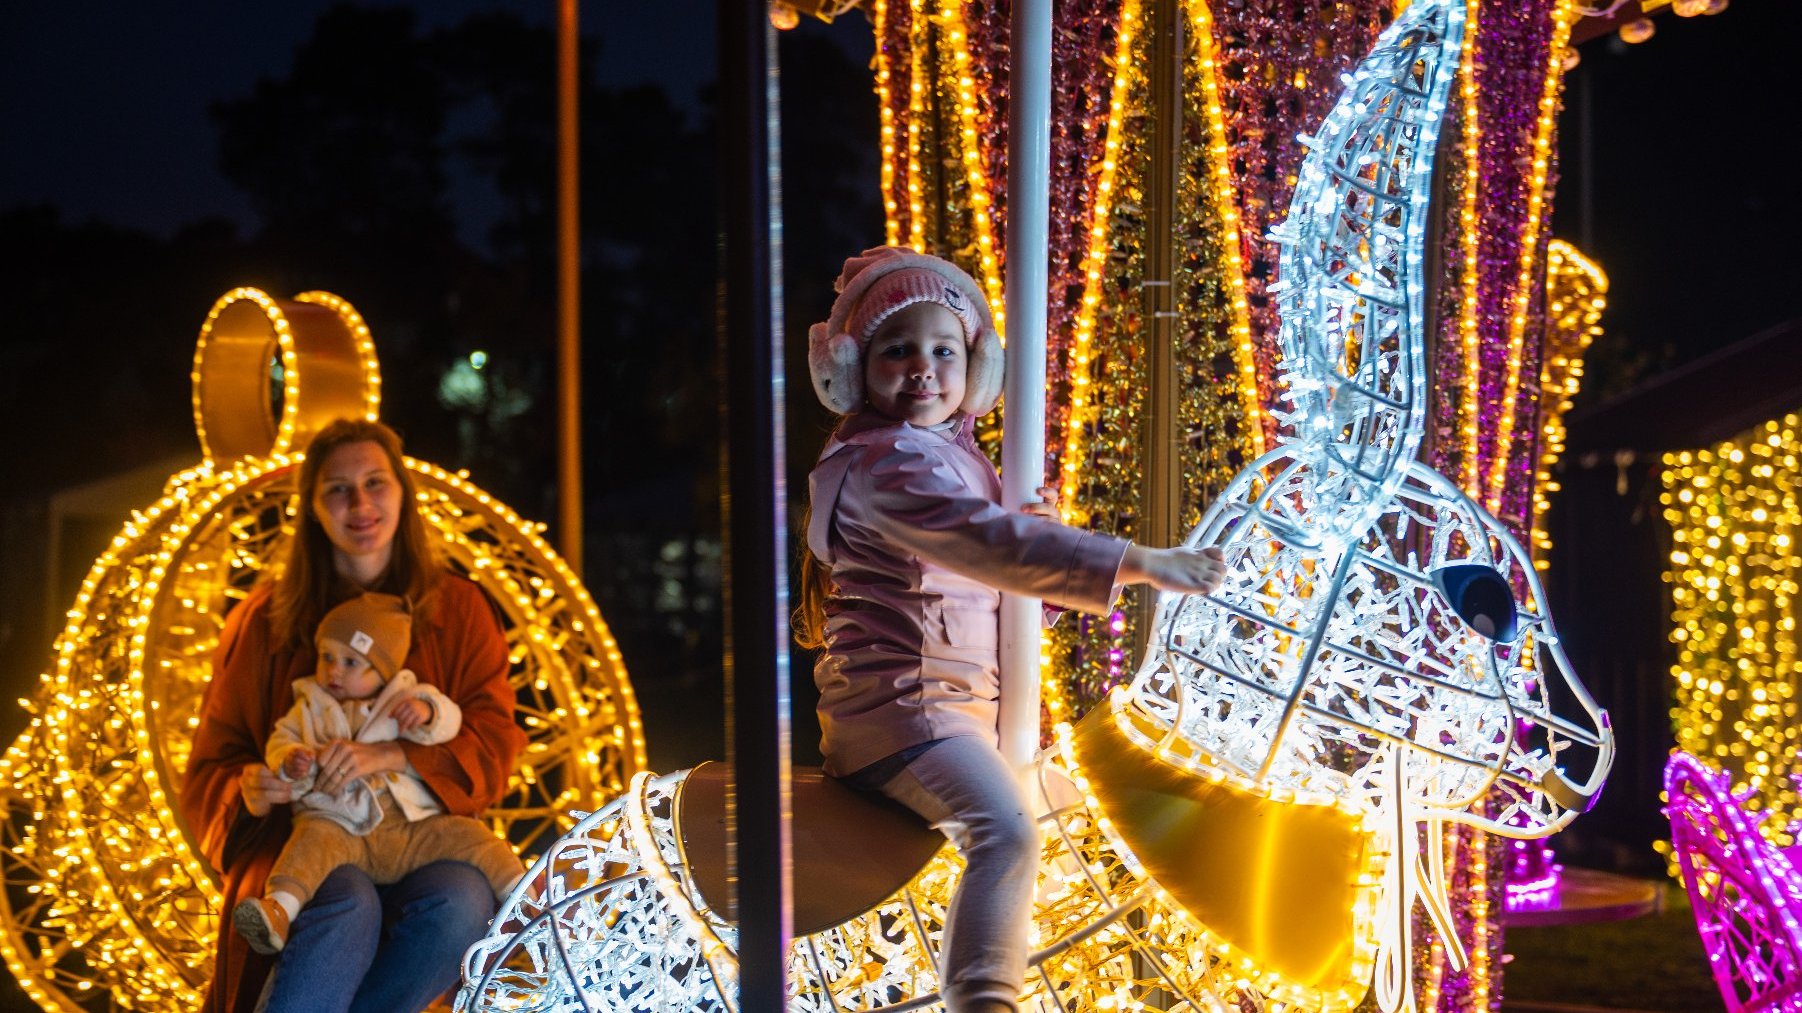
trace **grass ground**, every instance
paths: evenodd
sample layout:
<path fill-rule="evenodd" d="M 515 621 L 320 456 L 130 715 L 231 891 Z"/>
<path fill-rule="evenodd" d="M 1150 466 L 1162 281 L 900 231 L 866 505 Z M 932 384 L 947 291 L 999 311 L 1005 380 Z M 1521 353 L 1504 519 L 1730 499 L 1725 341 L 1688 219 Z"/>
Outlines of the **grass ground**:
<path fill-rule="evenodd" d="M 1550 927 L 1508 927 L 1504 945 L 1513 958 L 1506 966 L 1503 1010 L 1547 1010 L 1560 1006 L 1684 1013 L 1721 1010 L 1724 1004 L 1712 980 L 1685 893 L 1675 884 L 1666 884 L 1664 912 L 1626 921 Z"/>

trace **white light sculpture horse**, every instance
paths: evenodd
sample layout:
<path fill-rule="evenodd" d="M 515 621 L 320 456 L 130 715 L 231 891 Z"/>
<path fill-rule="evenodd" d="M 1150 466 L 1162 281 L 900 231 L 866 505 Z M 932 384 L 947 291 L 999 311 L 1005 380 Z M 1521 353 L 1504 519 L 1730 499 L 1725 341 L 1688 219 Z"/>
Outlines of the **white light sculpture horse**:
<path fill-rule="evenodd" d="M 1443 888 L 1442 852 L 1435 843 L 1421 863 L 1417 827 L 1455 821 L 1516 838 L 1544 836 L 1564 827 L 1597 793 L 1613 758 L 1608 721 L 1573 674 L 1543 605 L 1545 597 L 1527 553 L 1503 525 L 1417 457 L 1426 416 L 1423 270 L 1427 240 L 1432 156 L 1463 33 L 1463 4 L 1439 2 L 1412 8 L 1402 34 L 1438 36 L 1414 46 L 1383 45 L 1360 69 L 1310 145 L 1287 220 L 1272 233 L 1280 244 L 1281 346 L 1289 404 L 1279 445 L 1236 477 L 1187 541 L 1225 550 L 1230 573 L 1219 593 L 1161 599 L 1156 626 L 1164 647 L 1147 658 L 1121 708 L 1139 716 L 1163 742 L 1193 743 L 1210 764 L 1263 789 L 1347 800 L 1385 825 L 1387 936 L 1378 998 L 1387 1009 L 1401 1002 L 1409 956 L 1408 913 L 1419 898 L 1455 949 Z M 1553 703 L 1577 705 L 1579 719 L 1560 717 Z"/>
<path fill-rule="evenodd" d="M 1027 1004 L 1044 1010 L 1235 1009 L 1246 1003 L 1350 1011 L 1377 980 L 1379 1004 L 1392 1011 L 1411 1004 L 1408 924 L 1417 899 L 1452 941 L 1438 846 L 1420 851 L 1421 831 L 1452 820 L 1515 836 L 1547 835 L 1566 824 L 1602 784 L 1613 750 L 1605 719 L 1567 668 L 1527 555 L 1504 528 L 1444 478 L 1416 461 L 1425 410 L 1423 274 L 1433 149 L 1459 56 L 1465 15 L 1459 0 L 1418 0 L 1381 37 L 1310 146 L 1287 222 L 1280 228 L 1284 362 L 1291 401 L 1281 445 L 1239 474 L 1188 541 L 1225 550 L 1229 577 L 1215 595 L 1161 599 L 1155 643 L 1133 682 L 1037 758 L 1033 773 L 1047 807 Z M 737 967 L 717 830 L 723 777 L 716 764 L 662 777 L 639 774 L 630 789 L 557 842 L 503 906 L 491 935 L 467 954 L 459 1010 L 687 1010 L 735 1013 Z M 932 842 L 895 877 L 820 895 L 858 874 L 869 841 L 907 835 L 906 820 L 831 792 L 849 793 L 815 777 L 796 782 L 796 941 L 790 955 L 791 1009 L 835 1013 L 913 1010 L 938 1004 L 938 953 L 959 860 Z M 861 804 L 871 811 L 824 833 L 825 810 Z M 1566 775 L 1571 745 L 1586 750 L 1587 775 Z M 1553 702 L 1575 702 L 1580 718 L 1560 717 Z"/>

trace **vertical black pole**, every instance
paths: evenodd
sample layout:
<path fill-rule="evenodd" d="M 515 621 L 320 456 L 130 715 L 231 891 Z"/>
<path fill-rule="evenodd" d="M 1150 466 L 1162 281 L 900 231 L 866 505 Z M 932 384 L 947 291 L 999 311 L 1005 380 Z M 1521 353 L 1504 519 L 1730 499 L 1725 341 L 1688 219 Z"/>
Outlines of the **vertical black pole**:
<path fill-rule="evenodd" d="M 773 30 L 766 17 L 767 0 L 719 0 L 720 92 L 723 148 L 724 284 L 722 339 L 725 343 L 728 476 L 725 505 L 729 568 L 726 576 L 728 737 L 736 774 L 728 800 L 729 853 L 739 925 L 740 1013 L 783 1013 L 786 999 L 786 955 L 791 933 L 791 904 L 788 625 L 784 396 L 782 341 L 777 77 Z"/>

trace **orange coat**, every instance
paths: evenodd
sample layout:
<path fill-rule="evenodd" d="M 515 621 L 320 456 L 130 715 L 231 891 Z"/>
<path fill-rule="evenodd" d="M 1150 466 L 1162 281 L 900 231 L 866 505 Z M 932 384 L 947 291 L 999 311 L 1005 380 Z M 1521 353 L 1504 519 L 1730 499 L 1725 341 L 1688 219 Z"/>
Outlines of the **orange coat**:
<path fill-rule="evenodd" d="M 280 805 L 261 819 L 244 810 L 238 779 L 245 765 L 262 763 L 267 740 L 276 722 L 293 706 L 292 680 L 314 673 L 315 652 L 274 645 L 270 625 L 271 589 L 258 588 L 226 618 L 178 806 L 193 841 L 222 878 L 225 912 L 245 896 L 261 896 L 268 871 L 290 832 L 290 806 Z M 527 736 L 514 723 L 514 695 L 508 682 L 508 653 L 497 609 L 478 586 L 463 577 L 444 575 L 414 619 L 412 646 L 404 664 L 424 683 L 434 685 L 463 709 L 463 725 L 456 738 L 437 747 L 401 742 L 409 761 L 450 813 L 475 817 L 500 799 Z M 211 1013 L 238 1013 L 252 1010 L 273 964 L 272 958 L 254 954 L 223 917 L 216 967 L 205 1009 Z"/>

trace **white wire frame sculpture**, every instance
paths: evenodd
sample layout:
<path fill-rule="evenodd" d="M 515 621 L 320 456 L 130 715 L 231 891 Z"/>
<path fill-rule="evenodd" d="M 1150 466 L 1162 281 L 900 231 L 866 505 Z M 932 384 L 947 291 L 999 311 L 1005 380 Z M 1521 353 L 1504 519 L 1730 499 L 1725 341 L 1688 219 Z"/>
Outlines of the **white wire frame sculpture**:
<path fill-rule="evenodd" d="M 1279 240 L 1285 382 L 1290 393 L 1278 446 L 1238 474 L 1186 542 L 1223 549 L 1230 572 L 1216 594 L 1160 598 L 1154 642 L 1129 689 L 1092 714 L 1164 766 L 1280 808 L 1337 810 L 1370 844 L 1343 865 L 1351 885 L 1346 958 L 1329 976 L 1302 981 L 1260 965 L 1258 946 L 1197 916 L 1194 893 L 1160 881 L 1138 857 L 1169 848 L 1095 789 L 1069 746 L 1041 754 L 1033 768 L 1049 799 L 1061 783 L 1082 786 L 1078 801 L 1049 806 L 1028 1001 L 1066 1012 L 1126 1008 L 1139 1001 L 1198 1011 L 1273 1004 L 1326 1010 L 1356 1007 L 1376 967 L 1378 1005 L 1402 1009 L 1410 991 L 1410 922 L 1417 902 L 1442 929 L 1450 926 L 1439 848 L 1420 849 L 1420 834 L 1450 820 L 1526 838 L 1564 827 L 1599 789 L 1613 756 L 1608 724 L 1565 660 L 1528 555 L 1506 528 L 1445 478 L 1417 461 L 1426 406 L 1423 279 L 1433 152 L 1463 44 L 1464 6 L 1457 0 L 1417 0 L 1381 37 L 1314 138 Z M 538 865 L 467 958 L 459 1010 L 649 1010 L 674 998 L 694 1009 L 735 1011 L 733 929 L 688 882 L 670 812 L 685 775 L 635 781 L 633 792 L 584 821 Z M 946 853 L 899 893 L 859 919 L 797 940 L 790 956 L 791 1009 L 837 1013 L 924 1008 L 937 1004 L 937 937 L 958 866 Z"/>

